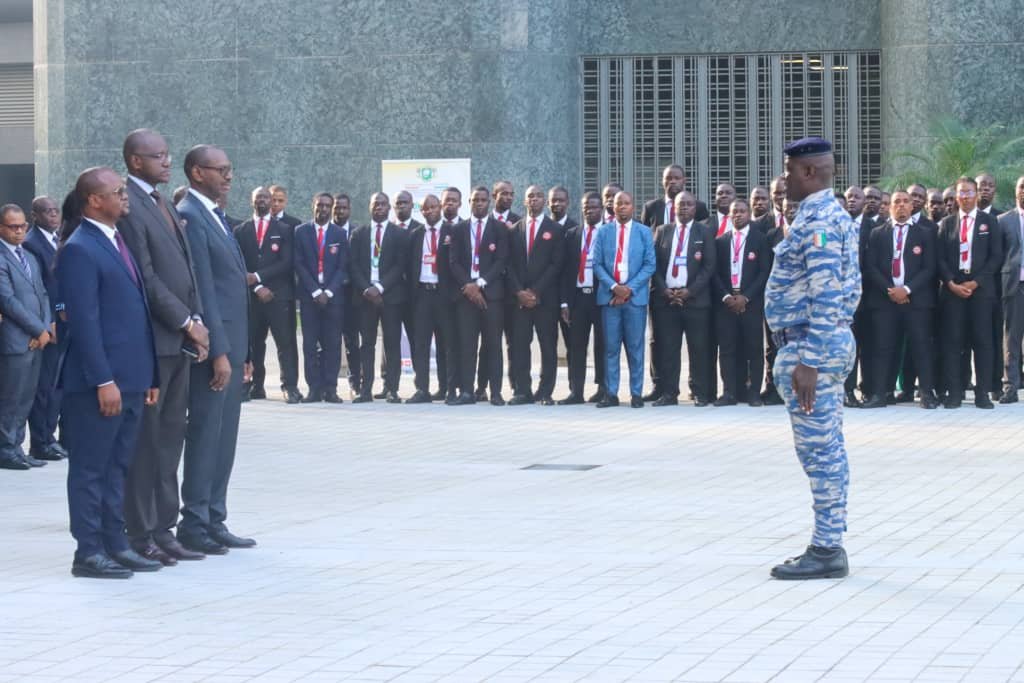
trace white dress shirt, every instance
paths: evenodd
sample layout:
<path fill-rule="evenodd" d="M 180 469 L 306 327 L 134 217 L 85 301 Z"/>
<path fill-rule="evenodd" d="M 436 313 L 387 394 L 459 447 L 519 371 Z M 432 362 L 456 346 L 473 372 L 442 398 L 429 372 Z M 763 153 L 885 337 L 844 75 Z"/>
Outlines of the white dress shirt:
<path fill-rule="evenodd" d="M 470 259 L 471 263 L 470 276 L 472 279 L 476 280 L 478 285 L 482 287 L 486 285 L 486 281 L 480 277 L 479 259 L 475 256 L 478 254 L 476 239 L 476 233 L 478 222 L 480 226 L 480 239 L 483 240 L 483 235 L 486 230 L 486 220 L 472 216 L 469 223 L 470 235 Z"/>
<path fill-rule="evenodd" d="M 672 289 L 687 287 L 688 279 L 688 247 L 693 225 L 692 220 L 684 226 L 677 223 L 674 231 L 665 278 L 666 286 Z M 673 276 L 673 271 L 676 264 L 676 256 L 679 252 L 678 276 Z M 680 238 L 683 242 L 680 248 Z"/>
<path fill-rule="evenodd" d="M 614 223 L 615 227 L 614 236 L 614 241 L 616 248 L 613 257 L 611 272 L 612 277 L 615 277 L 614 263 L 619 257 L 618 243 L 620 231 L 623 225 L 625 226 L 624 237 L 621 254 L 621 261 L 619 270 L 620 278 L 617 284 L 625 284 L 629 279 L 628 259 L 629 251 L 629 246 L 633 220 L 623 224 L 616 219 Z"/>
<path fill-rule="evenodd" d="M 388 226 L 388 221 L 380 223 L 371 223 L 370 240 L 371 271 L 370 276 L 371 284 L 377 288 L 382 295 L 384 290 L 380 282 L 379 263 L 379 258 L 382 254 Z M 378 258 L 374 258 L 374 253 L 378 228 L 381 228 L 380 246 Z"/>
<path fill-rule="evenodd" d="M 749 229 L 749 225 L 740 230 L 733 229 L 730 234 L 729 250 L 728 254 L 730 262 L 730 287 L 733 289 L 738 289 L 742 287 L 742 270 L 745 257 L 745 243 Z M 738 257 L 737 255 L 736 242 L 738 236 L 739 242 Z M 735 286 L 732 285 L 733 279 L 735 275 Z M 723 299 L 732 294 L 727 294 Z"/>
<path fill-rule="evenodd" d="M 716 221 L 714 228 L 716 236 L 723 234 L 731 234 L 734 228 L 731 218 L 726 214 L 722 214 L 716 210 Z M 724 232 L 718 232 L 724 217 L 726 224 Z"/>
<path fill-rule="evenodd" d="M 957 269 L 968 271 L 972 268 L 973 246 L 973 238 L 978 209 L 976 208 L 967 215 L 966 261 L 963 260 L 962 255 L 965 249 L 964 244 L 958 247 Z M 960 232 L 964 216 L 963 212 L 958 210 L 956 227 L 958 242 L 959 243 Z"/>
<path fill-rule="evenodd" d="M 584 278 L 582 283 L 580 282 L 577 274 L 576 283 L 577 287 L 590 288 L 594 287 L 593 274 L 593 253 L 599 225 L 590 226 L 585 225 L 581 227 L 580 252 L 580 256 L 586 255 L 584 266 Z M 587 239 L 588 229 L 590 232 L 590 239 L 589 250 L 587 247 Z M 577 271 L 578 273 L 578 259 L 577 261 Z"/>
<path fill-rule="evenodd" d="M 219 208 L 215 202 L 193 188 L 189 188 L 188 192 L 199 200 L 202 205 L 206 208 L 215 225 L 220 226 L 224 232 L 230 236 L 230 234 L 224 224 L 214 211 L 215 208 Z"/>
<path fill-rule="evenodd" d="M 441 244 L 440 235 L 440 221 L 432 226 L 428 224 L 425 226 L 421 253 L 421 265 L 420 269 L 419 282 L 424 283 L 436 284 L 439 281 L 438 274 L 434 272 L 434 265 L 436 265 L 436 251 L 431 251 L 431 231 L 434 230 L 435 240 L 435 245 L 439 248 Z"/>
<path fill-rule="evenodd" d="M 902 240 L 900 240 L 900 225 L 894 222 L 892 238 L 893 260 L 899 262 L 900 277 L 892 277 L 894 287 L 905 287 L 905 280 L 906 270 L 905 266 L 904 253 L 906 249 L 906 243 L 909 232 L 909 227 L 914 224 L 911 221 L 903 225 L 902 232 Z M 909 294 L 909 287 L 907 289 Z"/>

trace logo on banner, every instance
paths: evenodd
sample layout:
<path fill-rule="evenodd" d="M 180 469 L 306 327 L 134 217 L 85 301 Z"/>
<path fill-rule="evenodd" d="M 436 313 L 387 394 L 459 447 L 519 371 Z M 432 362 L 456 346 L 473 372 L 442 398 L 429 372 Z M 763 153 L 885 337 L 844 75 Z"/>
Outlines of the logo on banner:
<path fill-rule="evenodd" d="M 431 167 L 422 167 L 417 169 L 416 173 L 418 177 L 424 182 L 429 182 L 433 178 L 436 173 L 436 169 Z"/>

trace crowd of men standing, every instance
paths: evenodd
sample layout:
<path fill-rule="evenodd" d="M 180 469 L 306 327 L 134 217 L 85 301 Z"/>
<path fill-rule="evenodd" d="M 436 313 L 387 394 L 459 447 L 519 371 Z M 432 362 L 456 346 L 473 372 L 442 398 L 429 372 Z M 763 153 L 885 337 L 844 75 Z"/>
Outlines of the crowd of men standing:
<path fill-rule="evenodd" d="M 515 190 L 508 180 L 471 188 L 464 218 L 462 192 L 453 186 L 421 200 L 417 222 L 411 195 L 374 193 L 369 202 L 370 223 L 358 226 L 351 221 L 352 200 L 347 194 L 314 194 L 307 223 L 286 213 L 287 193 L 282 186 L 256 187 L 251 194 L 252 217 L 237 222 L 223 211 L 234 173 L 226 152 L 208 144 L 189 149 L 183 165 L 189 184 L 167 201 L 159 188 L 170 180 L 171 157 L 164 137 L 152 130 L 129 133 L 123 149 L 127 178 L 105 167 L 84 170 L 62 208 L 47 196 L 33 200 L 30 224 L 20 206 L 0 206 L 0 469 L 27 469 L 70 456 L 68 488 L 75 576 L 121 577 L 256 544 L 229 531 L 224 521 L 242 401 L 266 398 L 266 336 L 275 340 L 285 401 L 342 403 L 338 388 L 344 346 L 351 402 L 400 401 L 402 327 L 408 333 L 415 387 L 405 403 L 505 404 L 506 362 L 511 405 L 555 403 L 558 335 L 566 348 L 569 387 L 559 404 L 619 405 L 620 352 L 626 349 L 631 407 L 679 405 L 682 392 L 681 357 L 684 338 L 689 362 L 686 393 L 695 406 L 782 404 L 771 370 L 776 350 L 764 320 L 764 294 L 777 245 L 785 239 L 798 207 L 787 199 L 783 175 L 741 199 L 728 182 L 717 186 L 711 209 L 687 190 L 685 169 L 671 164 L 662 172 L 663 195 L 639 206 L 615 183 L 581 196 L 578 222 L 569 215 L 570 197 L 565 187 L 526 187 L 522 215 L 513 212 Z M 846 383 L 846 405 L 874 408 L 919 397 L 923 408 L 960 407 L 974 367 L 974 402 L 981 409 L 1018 400 L 1024 330 L 1024 177 L 1016 181 L 1016 208 L 999 215 L 993 206 L 995 181 L 986 174 L 958 180 L 944 191 L 915 185 L 887 194 L 877 187 L 851 187 L 837 197 L 860 226 L 859 258 L 864 295 L 854 323 L 860 361 Z M 300 391 L 296 318 L 301 322 L 305 396 Z M 644 396 L 645 337 L 649 336 L 650 391 Z M 380 391 L 374 392 L 378 337 L 382 339 Z M 589 349 L 593 349 L 594 391 L 586 391 Z M 532 376 L 534 340 L 540 351 L 540 376 Z M 177 471 L 183 456 L 185 473 L 179 490 Z M 437 366 L 432 392 L 431 351 Z M 22 448 L 28 423 L 30 451 Z"/>

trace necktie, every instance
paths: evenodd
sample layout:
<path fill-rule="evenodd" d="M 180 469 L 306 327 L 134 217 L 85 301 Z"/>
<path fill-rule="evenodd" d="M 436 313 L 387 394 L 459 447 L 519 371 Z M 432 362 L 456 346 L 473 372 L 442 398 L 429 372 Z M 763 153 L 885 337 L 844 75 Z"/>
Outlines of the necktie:
<path fill-rule="evenodd" d="M 430 233 L 430 251 L 433 258 L 431 265 L 431 272 L 436 275 L 438 273 L 438 269 L 436 257 L 437 249 L 437 235 L 435 226 L 429 227 Z"/>
<path fill-rule="evenodd" d="M 401 222 L 399 225 L 403 230 L 406 228 L 406 224 L 405 222 Z"/>
<path fill-rule="evenodd" d="M 720 236 L 724 234 L 726 230 L 728 221 L 728 216 L 723 216 L 721 220 L 719 228 L 716 236 Z"/>
<path fill-rule="evenodd" d="M 373 255 L 376 260 L 380 258 L 382 242 L 382 234 L 383 228 L 381 224 L 377 222 L 376 227 L 376 233 L 375 238 Z"/>
<path fill-rule="evenodd" d="M 114 234 L 115 240 L 120 256 L 130 275 L 133 282 L 136 286 L 139 286 L 139 280 L 135 270 L 135 268 L 126 245 L 120 232 L 115 230 Z"/>
<path fill-rule="evenodd" d="M 673 259 L 672 276 L 675 278 L 679 276 L 679 267 L 678 260 L 681 256 L 685 240 L 686 230 L 685 226 L 680 226 L 678 229 L 679 236 L 674 260 Z"/>
<path fill-rule="evenodd" d="M 675 224 L 675 214 L 674 203 L 670 203 L 669 208 L 669 220 L 670 224 Z"/>
<path fill-rule="evenodd" d="M 478 275 L 479 271 L 479 258 L 480 244 L 482 237 L 482 221 L 478 218 L 476 225 L 474 250 L 473 251 L 473 259 L 472 268 Z"/>
<path fill-rule="evenodd" d="M 578 283 L 580 284 L 584 283 L 585 279 L 586 264 L 588 257 L 594 226 L 588 224 L 583 249 L 581 252 L 578 271 Z"/>
<path fill-rule="evenodd" d="M 621 266 L 624 256 L 624 242 L 626 226 L 623 222 L 620 226 L 618 238 L 617 249 L 614 264 L 613 272 L 615 281 L 621 285 Z"/>
<path fill-rule="evenodd" d="M 901 259 L 903 247 L 905 224 L 899 224 L 897 227 L 897 241 L 892 262 L 892 277 L 897 278 L 901 277 Z"/>
<path fill-rule="evenodd" d="M 969 255 L 969 250 L 963 247 L 968 244 L 968 215 L 963 215 L 962 220 L 960 234 L 960 246 L 961 244 L 960 259 L 961 267 L 965 267 L 967 263 Z"/>
<path fill-rule="evenodd" d="M 318 226 L 317 233 L 318 255 L 318 275 L 323 275 L 325 239 L 325 231 L 322 226 Z"/>
<path fill-rule="evenodd" d="M 734 230 L 733 239 L 733 250 L 731 276 L 731 284 L 734 289 L 739 287 L 740 281 L 740 256 L 742 245 L 742 234 L 738 231 Z"/>
<path fill-rule="evenodd" d="M 25 271 L 31 281 L 32 273 L 30 264 L 26 257 L 23 249 L 20 245 L 15 248 L 15 253 L 18 258 L 21 265 Z"/>
<path fill-rule="evenodd" d="M 153 198 L 165 219 L 168 228 L 177 236 L 178 231 L 176 223 L 160 193 L 155 189 L 149 194 Z"/>
<path fill-rule="evenodd" d="M 265 218 L 261 217 L 259 220 L 257 228 L 257 239 L 258 247 L 262 247 L 263 242 L 265 234 Z"/>
<path fill-rule="evenodd" d="M 1021 233 L 1021 244 L 1024 245 L 1024 212 L 1020 212 L 1019 214 Z M 1020 280 L 1024 283 L 1024 258 L 1021 262 L 1020 275 Z"/>
<path fill-rule="evenodd" d="M 527 251 L 529 257 L 532 252 L 535 236 L 536 220 L 535 218 L 531 218 L 529 231 L 529 235 Z"/>
<path fill-rule="evenodd" d="M 225 214 L 223 210 L 219 207 L 214 207 L 213 212 L 219 220 L 223 229 L 227 235 L 232 236 L 232 231 L 228 222 Z"/>
<path fill-rule="evenodd" d="M 784 216 L 782 213 L 778 213 L 780 214 L 777 214 L 777 226 L 778 228 L 782 228 L 784 223 Z"/>

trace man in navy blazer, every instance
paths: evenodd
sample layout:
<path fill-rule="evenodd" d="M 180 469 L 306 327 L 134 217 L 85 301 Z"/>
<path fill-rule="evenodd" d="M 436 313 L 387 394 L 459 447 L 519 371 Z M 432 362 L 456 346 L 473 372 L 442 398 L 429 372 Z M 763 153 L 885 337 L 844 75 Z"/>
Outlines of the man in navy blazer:
<path fill-rule="evenodd" d="M 346 302 L 344 294 L 347 282 L 348 242 L 343 230 L 330 220 L 335 200 L 330 193 L 320 192 L 313 199 L 313 221 L 301 224 L 294 231 L 295 270 L 299 285 L 299 298 L 303 343 L 304 372 L 308 387 L 308 394 L 303 400 L 307 403 L 323 401 L 334 403 L 343 402 L 337 392 L 337 381 L 340 370 L 342 337 Z"/>
<path fill-rule="evenodd" d="M 59 417 L 60 393 L 56 386 L 56 377 L 59 354 L 58 344 L 52 342 L 42 350 L 42 362 L 34 400 L 28 418 L 31 446 L 29 455 L 41 460 L 58 460 L 67 457 L 67 452 L 55 437 Z M 25 239 L 24 248 L 35 256 L 41 267 L 43 282 L 50 300 L 51 318 L 56 321 L 54 307 L 58 301 L 53 263 L 58 243 L 57 232 L 61 223 L 61 214 L 59 206 L 55 200 L 46 196 L 40 196 L 33 199 L 31 212 L 33 225 Z"/>
<path fill-rule="evenodd" d="M 0 206 L 0 315 L 4 316 L 0 328 L 0 469 L 26 469 L 47 464 L 24 453 L 22 446 L 26 424 L 38 380 L 41 363 L 41 350 L 50 343 L 50 306 L 39 263 L 22 246 L 28 228 L 23 211 L 16 204 Z"/>
<path fill-rule="evenodd" d="M 83 222 L 65 243 L 58 258 L 56 273 L 67 320 L 60 375 L 64 393 L 62 405 L 73 455 L 69 460 L 68 493 L 71 532 L 78 544 L 72 567 L 73 576 L 95 578 L 129 578 L 134 571 L 156 571 L 162 567 L 161 562 L 144 558 L 129 547 L 123 511 L 125 480 L 142 423 L 143 407 L 156 404 L 159 392 L 159 376 L 154 340 L 141 272 L 115 224 L 129 210 L 125 183 L 111 168 L 89 168 L 80 175 L 74 188 L 82 209 Z"/>
<path fill-rule="evenodd" d="M 600 408 L 617 406 L 620 374 L 620 347 L 625 343 L 630 377 L 631 406 L 635 408 L 643 407 L 643 349 L 650 281 L 656 266 L 656 262 L 651 230 L 642 223 L 633 220 L 634 206 L 632 194 L 621 190 L 614 199 L 615 220 L 600 227 L 594 247 L 594 275 L 598 282 L 597 302 L 602 308 L 606 348 L 606 396 L 596 405 Z"/>
<path fill-rule="evenodd" d="M 208 554 L 225 554 L 229 548 L 246 548 L 256 545 L 255 540 L 235 536 L 226 527 L 226 495 L 235 456 L 244 377 L 252 374 L 249 358 L 248 311 L 249 298 L 244 259 L 223 211 L 216 202 L 230 190 L 233 169 L 225 152 L 211 145 L 196 145 L 187 153 L 183 167 L 191 187 L 176 208 L 187 224 L 186 228 L 209 337 L 209 356 L 205 362 L 192 364 L 189 391 L 189 418 L 186 435 L 182 489 L 182 518 L 178 525 L 177 539 L 187 549 Z"/>

